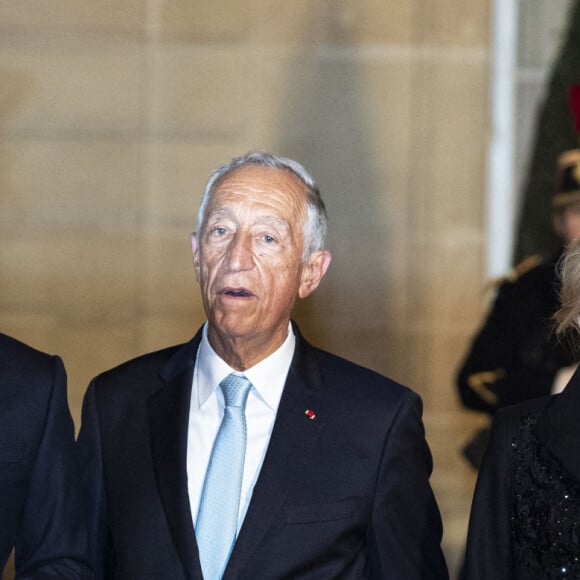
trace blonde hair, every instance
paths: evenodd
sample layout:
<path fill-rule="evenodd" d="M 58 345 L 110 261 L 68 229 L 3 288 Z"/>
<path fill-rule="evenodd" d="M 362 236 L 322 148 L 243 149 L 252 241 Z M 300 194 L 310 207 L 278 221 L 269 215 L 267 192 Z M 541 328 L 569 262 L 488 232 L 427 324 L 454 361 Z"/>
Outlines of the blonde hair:
<path fill-rule="evenodd" d="M 556 333 L 560 335 L 573 331 L 574 337 L 574 341 L 578 347 L 580 340 L 580 326 L 579 322 L 580 312 L 580 239 L 575 239 L 567 247 L 559 263 L 559 272 L 561 284 L 560 293 L 560 309 L 553 315 L 556 322 Z"/>

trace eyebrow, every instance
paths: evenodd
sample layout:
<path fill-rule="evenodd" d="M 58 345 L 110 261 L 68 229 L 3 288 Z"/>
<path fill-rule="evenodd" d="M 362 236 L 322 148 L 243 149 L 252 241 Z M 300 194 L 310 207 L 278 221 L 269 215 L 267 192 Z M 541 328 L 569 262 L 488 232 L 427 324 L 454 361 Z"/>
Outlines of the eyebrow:
<path fill-rule="evenodd" d="M 269 215 L 264 216 L 258 216 L 257 223 L 266 225 L 271 224 L 280 226 L 287 230 L 291 229 L 288 221 L 284 219 L 275 216 Z M 230 213 L 229 209 L 226 206 L 221 208 L 216 208 L 207 213 L 206 222 L 215 217 L 229 217 Z"/>
<path fill-rule="evenodd" d="M 271 224 L 278 225 L 286 229 L 290 229 L 290 224 L 284 219 L 273 216 L 264 216 L 263 218 L 259 218 L 258 223 L 267 224 Z"/>
<path fill-rule="evenodd" d="M 214 209 L 208 212 L 206 216 L 205 221 L 207 221 L 211 218 L 215 216 L 224 216 L 228 214 L 229 212 L 228 208 L 224 207 L 225 208 L 220 208 Z"/>

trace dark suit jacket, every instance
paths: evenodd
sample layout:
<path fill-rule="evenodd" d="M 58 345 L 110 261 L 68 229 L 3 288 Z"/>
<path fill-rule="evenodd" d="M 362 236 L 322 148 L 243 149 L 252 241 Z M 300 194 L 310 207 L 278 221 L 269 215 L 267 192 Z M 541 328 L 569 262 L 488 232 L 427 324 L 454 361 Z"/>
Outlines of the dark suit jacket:
<path fill-rule="evenodd" d="M 13 547 L 16 551 L 16 573 L 19 580 L 45 579 L 52 578 L 86 579 L 94 578 L 82 562 L 86 557 L 86 530 L 80 504 L 80 492 L 78 467 L 74 453 L 74 430 L 66 399 L 66 376 L 61 360 L 39 352 L 0 333 L 0 574 Z"/>
<path fill-rule="evenodd" d="M 561 395 L 540 398 L 500 410 L 494 419 L 491 438 L 478 479 L 470 519 L 465 566 L 461 577 L 466 580 L 532 580 L 548 578 L 580 578 L 580 371 L 577 371 Z"/>
<path fill-rule="evenodd" d="M 448 578 L 440 546 L 441 526 L 439 514 L 428 480 L 433 463 L 424 437 L 419 396 L 375 373 L 317 349 L 299 337 L 264 463 L 246 516 L 223 579 L 340 579 L 383 578 L 406 580 Z M 190 343 L 149 354 L 124 364 L 95 378 L 86 393 L 79 444 L 83 460 L 83 471 L 91 508 L 93 558 L 102 579 L 177 580 L 202 578 L 188 497 L 186 466 L 188 416 L 193 369 L 201 332 Z M 304 414 L 308 408 L 317 414 L 313 420 Z"/>

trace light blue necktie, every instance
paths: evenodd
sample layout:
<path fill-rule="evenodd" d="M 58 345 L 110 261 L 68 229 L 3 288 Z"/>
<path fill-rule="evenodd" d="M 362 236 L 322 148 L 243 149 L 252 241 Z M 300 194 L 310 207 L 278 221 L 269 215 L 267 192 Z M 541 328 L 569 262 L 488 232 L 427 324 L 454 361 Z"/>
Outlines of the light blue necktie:
<path fill-rule="evenodd" d="M 223 574 L 236 539 L 239 509 L 247 436 L 246 430 L 245 407 L 251 383 L 245 376 L 230 374 L 220 384 L 225 400 L 224 415 L 212 449 L 202 492 L 195 530 L 204 580 L 219 580 Z"/>

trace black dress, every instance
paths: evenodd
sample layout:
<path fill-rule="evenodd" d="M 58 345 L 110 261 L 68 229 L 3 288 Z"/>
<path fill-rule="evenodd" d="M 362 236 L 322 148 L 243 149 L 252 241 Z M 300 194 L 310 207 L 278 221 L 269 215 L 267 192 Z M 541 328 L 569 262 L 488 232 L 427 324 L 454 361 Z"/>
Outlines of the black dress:
<path fill-rule="evenodd" d="M 469 528 L 466 557 L 462 578 L 466 580 L 501 580 L 580 579 L 580 372 L 576 371 L 562 395 L 537 399 L 503 409 L 495 415 L 489 446 L 481 468 L 473 502 Z"/>

